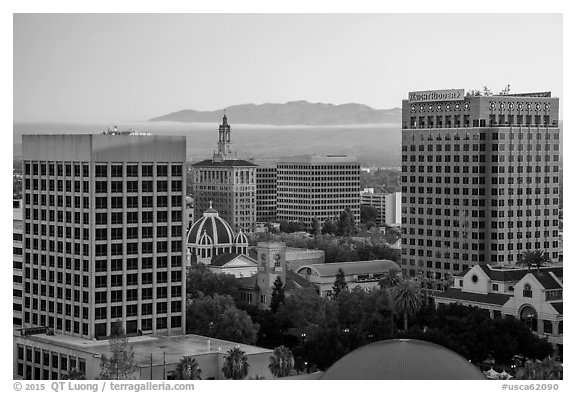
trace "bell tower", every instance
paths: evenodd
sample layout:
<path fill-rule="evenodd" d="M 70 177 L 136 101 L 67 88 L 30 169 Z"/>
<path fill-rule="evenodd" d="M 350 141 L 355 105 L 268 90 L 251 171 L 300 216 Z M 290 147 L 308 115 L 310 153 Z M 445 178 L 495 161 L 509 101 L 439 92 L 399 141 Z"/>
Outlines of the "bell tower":
<path fill-rule="evenodd" d="M 256 299 L 260 308 L 269 308 L 270 304 L 273 286 L 277 277 L 280 277 L 284 286 L 286 283 L 286 244 L 282 242 L 259 242 L 257 246 L 257 258 L 258 262 L 257 279 L 257 283 L 259 290 L 259 299 Z"/>
<path fill-rule="evenodd" d="M 226 114 L 224 113 L 222 124 L 220 124 L 219 129 L 218 151 L 214 153 L 214 162 L 220 162 L 233 158 L 233 153 L 232 148 L 230 126 L 228 123 Z"/>

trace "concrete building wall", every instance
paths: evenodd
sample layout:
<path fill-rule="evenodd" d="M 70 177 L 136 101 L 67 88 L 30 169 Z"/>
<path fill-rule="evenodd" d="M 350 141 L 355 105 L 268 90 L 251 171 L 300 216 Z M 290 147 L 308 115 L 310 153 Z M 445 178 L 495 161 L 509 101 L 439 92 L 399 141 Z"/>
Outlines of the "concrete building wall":
<path fill-rule="evenodd" d="M 48 326 L 61 333 L 91 338 L 110 334 L 111 325 L 118 319 L 123 321 L 127 333 L 136 334 L 138 330 L 174 334 L 184 332 L 185 284 L 185 232 L 186 228 L 185 201 L 185 137 L 172 137 L 121 135 L 24 135 L 23 139 L 24 255 L 24 327 Z"/>

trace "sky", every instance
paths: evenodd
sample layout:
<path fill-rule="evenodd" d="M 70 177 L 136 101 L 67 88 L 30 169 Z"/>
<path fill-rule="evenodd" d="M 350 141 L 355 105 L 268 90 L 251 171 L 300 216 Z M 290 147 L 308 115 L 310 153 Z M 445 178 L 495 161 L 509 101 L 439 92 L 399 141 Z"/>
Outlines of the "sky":
<path fill-rule="evenodd" d="M 385 14 L 15 14 L 13 21 L 13 105 L 14 121 L 101 122 L 140 121 L 184 109 L 213 110 L 244 103 L 281 103 L 298 100 L 338 104 L 356 102 L 380 109 L 399 107 L 410 91 L 456 88 L 481 90 L 486 85 L 496 93 L 510 83 L 512 93 L 550 91 L 562 100 L 562 14 Z"/>

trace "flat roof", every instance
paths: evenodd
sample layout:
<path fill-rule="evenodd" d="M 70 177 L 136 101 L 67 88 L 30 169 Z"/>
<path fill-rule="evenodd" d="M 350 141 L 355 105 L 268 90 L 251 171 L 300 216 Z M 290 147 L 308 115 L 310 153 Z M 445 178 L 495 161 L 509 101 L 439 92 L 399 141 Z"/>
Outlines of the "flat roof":
<path fill-rule="evenodd" d="M 287 157 L 283 157 L 278 161 L 278 165 L 287 164 L 339 164 L 346 163 L 359 164 L 357 158 L 353 156 L 343 155 L 325 155 L 309 154 L 300 155 Z"/>
<path fill-rule="evenodd" d="M 272 352 L 272 350 L 198 335 L 189 334 L 182 336 L 146 335 L 127 338 L 133 350 L 135 361 L 140 365 L 150 365 L 150 354 L 153 353 L 153 363 L 162 363 L 166 353 L 166 362 L 170 364 L 179 362 L 183 356 L 189 356 L 202 355 L 219 352 L 224 353 L 233 348 L 240 347 L 247 355 L 254 354 Z M 110 354 L 109 340 L 92 340 L 59 334 L 51 336 L 40 334 L 28 336 L 20 336 L 15 333 L 16 337 L 69 349 L 82 351 L 97 357 Z"/>

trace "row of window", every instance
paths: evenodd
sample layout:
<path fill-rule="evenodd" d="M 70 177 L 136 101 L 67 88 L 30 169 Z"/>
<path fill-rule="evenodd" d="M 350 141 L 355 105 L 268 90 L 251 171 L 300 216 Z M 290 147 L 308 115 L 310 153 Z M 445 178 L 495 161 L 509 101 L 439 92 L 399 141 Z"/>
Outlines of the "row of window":
<path fill-rule="evenodd" d="M 154 167 L 156 168 L 156 177 L 164 177 L 168 176 L 168 164 L 151 164 L 147 163 L 137 164 L 129 164 L 95 164 L 95 171 L 96 177 L 138 177 L 139 175 L 143 177 L 153 177 Z M 24 161 L 24 175 L 56 176 L 77 177 L 89 177 L 90 173 L 89 164 L 84 163 L 41 162 L 29 161 Z M 182 176 L 182 163 L 169 165 L 172 178 Z M 110 172 L 107 171 L 110 167 Z"/>

